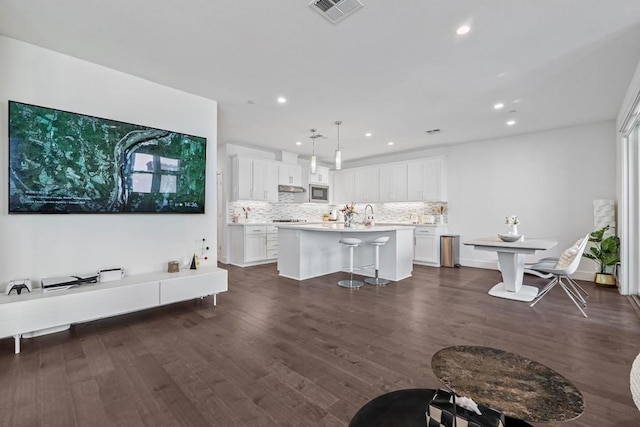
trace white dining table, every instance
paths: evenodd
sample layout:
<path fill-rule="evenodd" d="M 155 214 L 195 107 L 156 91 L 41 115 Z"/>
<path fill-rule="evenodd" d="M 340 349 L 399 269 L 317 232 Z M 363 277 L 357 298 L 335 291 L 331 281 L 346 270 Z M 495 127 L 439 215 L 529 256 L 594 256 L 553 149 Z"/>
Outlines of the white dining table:
<path fill-rule="evenodd" d="M 502 276 L 502 281 L 491 288 L 488 295 L 519 301 L 533 301 L 538 293 L 538 288 L 533 286 L 523 285 L 524 269 L 524 264 L 526 255 L 533 254 L 539 250 L 547 250 L 557 245 L 557 241 L 552 239 L 529 238 L 514 242 L 504 242 L 498 237 L 484 237 L 463 242 L 466 245 L 472 246 L 477 250 L 497 252 Z"/>

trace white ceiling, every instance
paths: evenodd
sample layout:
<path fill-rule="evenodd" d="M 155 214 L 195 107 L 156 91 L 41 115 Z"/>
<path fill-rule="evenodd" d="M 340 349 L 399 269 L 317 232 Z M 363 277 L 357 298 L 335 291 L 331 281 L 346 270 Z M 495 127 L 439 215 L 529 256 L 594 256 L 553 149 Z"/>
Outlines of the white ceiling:
<path fill-rule="evenodd" d="M 480 140 L 615 118 L 632 75 L 640 59 L 640 0 L 362 0 L 364 7 L 335 26 L 308 7 L 309 0 L 246 1 L 236 0 L 54 0 L 0 0 L 0 34 L 21 40 L 219 101 L 219 144 L 230 143 L 290 151 L 307 158 L 311 153 L 310 127 L 330 137 L 315 144 L 320 160 L 330 164 L 336 142 L 336 120 L 343 120 L 340 131 L 345 167 L 351 159 L 459 142 Z M 456 36 L 455 29 L 466 22 L 473 28 L 465 37 Z M 507 106 L 501 111 L 494 111 L 493 104 L 501 100 Z M 424 131 L 439 127 L 443 133 L 430 136 Z M 283 94 L 289 101 L 281 106 L 275 99 Z M 518 121 L 514 127 L 505 126 L 510 117 Z"/>

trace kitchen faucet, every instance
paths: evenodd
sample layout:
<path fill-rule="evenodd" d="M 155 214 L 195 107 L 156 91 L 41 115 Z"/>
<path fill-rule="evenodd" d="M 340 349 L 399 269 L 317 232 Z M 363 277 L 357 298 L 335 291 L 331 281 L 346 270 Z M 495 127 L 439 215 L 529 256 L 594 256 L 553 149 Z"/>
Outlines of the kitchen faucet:
<path fill-rule="evenodd" d="M 374 213 L 373 208 L 371 204 L 367 204 L 365 207 L 364 213 L 365 219 L 365 225 L 374 225 Z M 367 208 L 370 208 L 371 210 L 371 217 L 367 216 Z"/>

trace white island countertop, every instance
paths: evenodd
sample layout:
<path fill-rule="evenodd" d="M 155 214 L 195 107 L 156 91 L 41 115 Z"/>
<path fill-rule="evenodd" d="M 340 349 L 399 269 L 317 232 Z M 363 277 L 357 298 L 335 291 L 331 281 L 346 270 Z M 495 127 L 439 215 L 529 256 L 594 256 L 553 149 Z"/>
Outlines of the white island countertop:
<path fill-rule="evenodd" d="M 280 229 L 293 229 L 309 231 L 335 232 L 344 233 L 346 232 L 351 233 L 356 233 L 379 232 L 403 230 L 414 226 L 404 225 L 384 225 L 366 226 L 359 224 L 349 227 L 345 227 L 344 223 L 328 223 L 330 224 L 323 223 L 321 224 L 279 224 L 276 226 Z"/>

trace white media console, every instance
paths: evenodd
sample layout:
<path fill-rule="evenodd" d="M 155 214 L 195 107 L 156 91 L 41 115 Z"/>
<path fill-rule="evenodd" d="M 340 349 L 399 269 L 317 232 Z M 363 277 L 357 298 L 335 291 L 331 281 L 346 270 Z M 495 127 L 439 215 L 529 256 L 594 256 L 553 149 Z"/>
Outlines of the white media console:
<path fill-rule="evenodd" d="M 37 336 L 39 332 L 56 328 L 61 331 L 70 325 L 137 311 L 181 301 L 213 295 L 215 306 L 217 293 L 228 291 L 228 277 L 225 269 L 203 267 L 197 270 L 186 270 L 175 273 L 152 273 L 129 276 L 121 280 L 94 284 L 85 284 L 66 290 L 43 293 L 41 288 L 33 289 L 31 293 L 23 291 L 21 295 L 0 295 L 0 338 L 14 337 L 16 354 L 20 352 L 20 339 L 25 335 Z"/>

